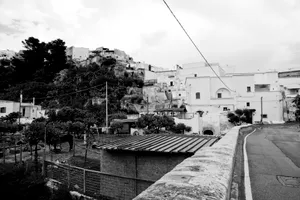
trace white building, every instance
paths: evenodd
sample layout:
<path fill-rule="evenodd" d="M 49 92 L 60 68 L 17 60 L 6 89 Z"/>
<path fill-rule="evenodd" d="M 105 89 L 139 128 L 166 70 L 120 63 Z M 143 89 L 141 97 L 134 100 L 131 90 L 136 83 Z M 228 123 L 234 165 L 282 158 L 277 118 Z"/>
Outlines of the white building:
<path fill-rule="evenodd" d="M 206 112 L 220 112 L 230 110 L 232 111 L 238 108 L 242 109 L 246 108 L 255 110 L 252 122 L 259 122 L 263 115 L 263 121 L 279 122 L 283 121 L 283 102 L 282 93 L 279 85 L 277 72 L 262 72 L 258 73 L 247 73 L 220 75 L 221 78 L 227 87 L 222 83 L 218 77 L 205 76 L 197 77 L 187 77 L 185 83 L 186 87 L 187 105 L 188 112 L 196 112 L 200 110 Z M 261 105 L 264 108 L 261 114 Z"/>
<path fill-rule="evenodd" d="M 80 47 L 72 47 L 74 46 L 67 48 L 66 50 L 66 54 L 68 58 L 80 61 L 85 60 L 89 57 L 89 50 L 88 48 Z"/>
<path fill-rule="evenodd" d="M 39 105 L 35 105 L 32 103 L 21 103 L 21 109 L 20 107 L 20 103 L 18 102 L 2 100 L 0 100 L 0 117 L 3 117 L 13 112 L 21 112 L 21 122 L 30 122 L 34 119 L 42 117 L 45 117 L 45 110 L 42 110 L 41 106 Z"/>

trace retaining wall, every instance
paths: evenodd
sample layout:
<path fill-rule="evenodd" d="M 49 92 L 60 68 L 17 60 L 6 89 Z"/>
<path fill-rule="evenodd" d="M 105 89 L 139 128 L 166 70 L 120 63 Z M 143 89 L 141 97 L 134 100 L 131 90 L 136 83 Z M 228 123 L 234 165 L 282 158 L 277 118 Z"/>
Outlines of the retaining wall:
<path fill-rule="evenodd" d="M 248 125 L 241 126 L 232 128 L 222 139 L 211 147 L 202 148 L 191 157 L 186 159 L 174 168 L 173 170 L 166 174 L 147 189 L 135 198 L 135 200 L 144 200 L 148 199 L 163 200 L 175 199 L 186 200 L 213 199 L 222 200 L 229 199 L 233 169 L 234 167 L 234 159 L 240 128 L 248 127 Z"/>

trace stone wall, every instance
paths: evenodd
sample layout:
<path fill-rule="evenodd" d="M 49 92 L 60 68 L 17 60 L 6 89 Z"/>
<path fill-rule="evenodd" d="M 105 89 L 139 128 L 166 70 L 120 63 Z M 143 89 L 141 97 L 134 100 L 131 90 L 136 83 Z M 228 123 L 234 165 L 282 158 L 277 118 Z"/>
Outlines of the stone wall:
<path fill-rule="evenodd" d="M 135 198 L 135 200 L 139 200 L 154 199 L 158 200 L 181 199 L 191 200 L 206 199 L 214 199 L 223 200 L 228 199 L 230 192 L 232 176 L 234 165 L 234 159 L 240 128 L 246 126 L 241 126 L 232 128 L 220 141 L 211 147 L 202 148 L 193 156 L 184 160 L 171 171 L 164 176 Z"/>

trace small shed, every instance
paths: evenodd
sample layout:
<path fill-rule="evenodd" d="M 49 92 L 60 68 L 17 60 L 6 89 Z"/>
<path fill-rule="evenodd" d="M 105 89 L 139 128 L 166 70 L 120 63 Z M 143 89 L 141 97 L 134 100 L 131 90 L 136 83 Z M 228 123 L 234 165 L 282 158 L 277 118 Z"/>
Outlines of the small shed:
<path fill-rule="evenodd" d="M 134 127 L 135 127 L 135 123 L 137 122 L 137 119 L 115 119 L 110 123 L 114 123 L 115 122 L 123 124 L 123 126 L 121 130 L 120 129 L 119 134 L 130 134 L 131 132 L 131 128 Z"/>
<path fill-rule="evenodd" d="M 209 147 L 216 143 L 219 139 L 218 137 L 189 136 L 187 135 L 166 135 L 160 134 L 158 135 L 152 135 L 134 136 L 107 144 L 99 147 L 101 156 L 101 171 L 105 173 L 112 174 L 117 176 L 130 177 L 135 180 L 135 184 L 129 184 L 118 190 L 116 197 L 126 190 L 129 191 L 135 191 L 136 196 L 160 178 L 171 170 L 185 159 L 191 156 L 200 149 L 204 147 Z"/>

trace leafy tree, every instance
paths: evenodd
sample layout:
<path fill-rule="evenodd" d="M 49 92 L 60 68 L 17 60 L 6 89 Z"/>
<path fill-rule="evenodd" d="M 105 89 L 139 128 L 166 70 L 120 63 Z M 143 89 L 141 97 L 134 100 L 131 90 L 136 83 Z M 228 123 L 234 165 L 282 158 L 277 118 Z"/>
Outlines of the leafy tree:
<path fill-rule="evenodd" d="M 18 112 L 12 112 L 5 116 L 0 118 L 1 121 L 7 122 L 11 124 L 15 123 L 20 116 L 20 113 Z"/>
<path fill-rule="evenodd" d="M 115 122 L 113 123 L 112 123 L 110 127 L 113 132 L 117 131 L 117 135 L 122 128 L 123 128 L 123 124 L 119 122 Z"/>
<path fill-rule="evenodd" d="M 170 129 L 175 133 L 180 134 L 184 134 L 184 131 L 188 131 L 187 132 L 191 131 L 191 127 L 187 126 L 183 123 L 179 123 L 175 125 Z"/>
<path fill-rule="evenodd" d="M 246 109 L 240 110 L 242 109 L 238 109 L 233 112 L 229 112 L 227 115 L 228 119 L 228 121 L 234 124 L 234 125 L 238 125 L 242 122 L 249 123 L 251 123 L 252 113 L 250 110 Z"/>
<path fill-rule="evenodd" d="M 60 132 L 57 126 L 53 123 L 49 123 L 48 125 L 47 123 L 46 130 L 46 142 L 49 146 L 52 145 L 54 146 L 54 151 L 57 152 L 57 145 L 59 144 L 60 140 Z"/>
<path fill-rule="evenodd" d="M 147 128 L 148 130 L 152 130 L 156 133 L 159 133 L 160 129 L 164 127 L 167 129 L 169 129 L 174 126 L 175 123 L 173 118 L 166 116 L 161 116 L 150 114 L 145 114 L 147 115 L 142 115 L 138 120 L 136 124 L 138 128 Z"/>
<path fill-rule="evenodd" d="M 45 127 L 45 123 L 37 122 L 35 122 L 30 124 L 28 129 L 26 129 L 25 134 L 26 139 L 29 143 L 30 146 L 35 146 L 35 157 L 36 167 L 38 164 L 38 144 L 39 142 L 44 140 Z"/>

